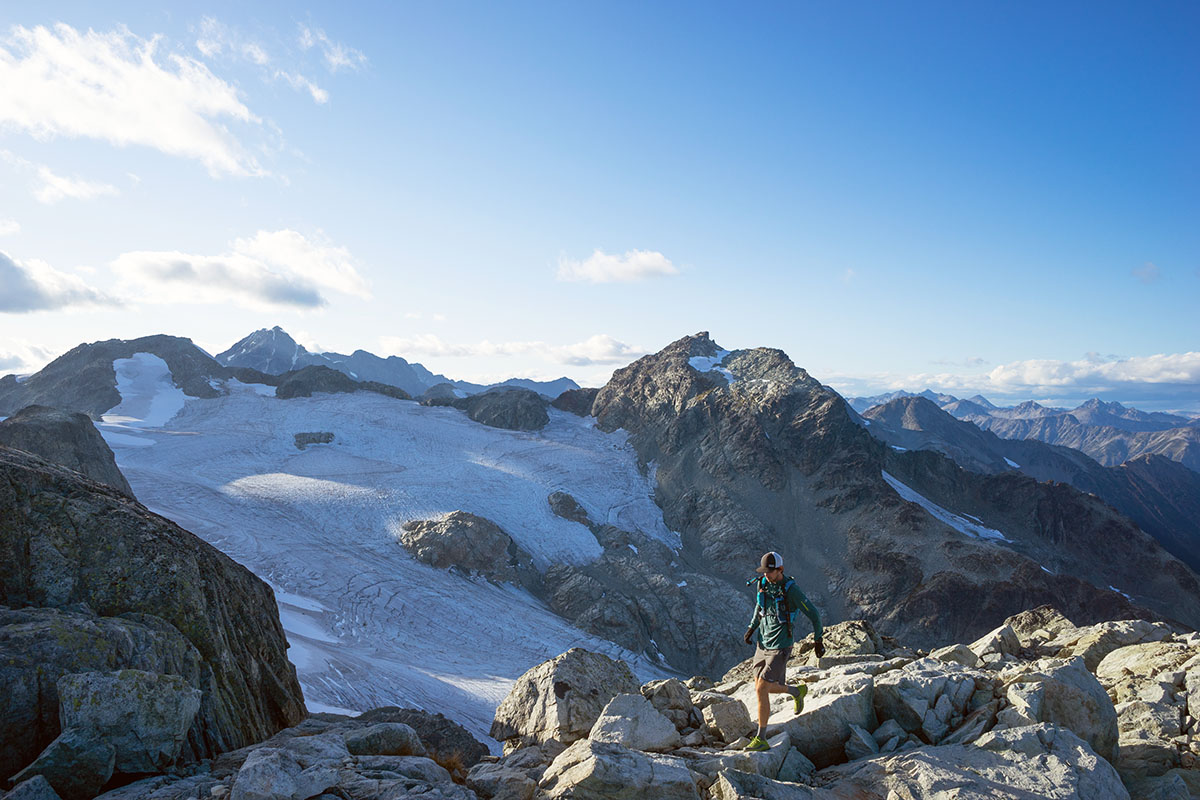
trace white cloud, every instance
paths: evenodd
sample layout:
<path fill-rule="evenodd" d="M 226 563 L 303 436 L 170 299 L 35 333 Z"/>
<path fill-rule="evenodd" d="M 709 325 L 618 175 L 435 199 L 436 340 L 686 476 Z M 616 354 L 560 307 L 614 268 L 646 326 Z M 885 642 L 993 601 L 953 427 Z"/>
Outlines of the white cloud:
<path fill-rule="evenodd" d="M 314 241 L 294 230 L 258 231 L 254 237 L 234 240 L 230 251 L 219 255 L 197 255 L 171 251 L 141 251 L 124 253 L 112 262 L 113 269 L 120 276 L 122 289 L 130 296 L 131 302 L 236 304 L 255 309 L 318 308 L 328 304 L 327 291 L 370 298 L 369 285 L 360 274 L 348 250 L 320 240 Z"/>
<path fill-rule="evenodd" d="M 275 79 L 283 79 L 296 90 L 307 90 L 314 101 L 319 104 L 323 104 L 327 102 L 329 98 L 328 92 L 304 76 L 298 73 L 290 73 L 278 69 L 274 74 Z"/>
<path fill-rule="evenodd" d="M 486 340 L 473 344 L 449 344 L 434 334 L 426 333 L 408 337 L 381 337 L 381 347 L 388 353 L 402 356 L 441 357 L 500 357 L 526 355 L 557 363 L 578 366 L 627 363 L 645 354 L 646 350 L 625 344 L 605 334 L 595 335 L 583 341 L 566 345 L 553 345 L 540 341 L 491 342 Z"/>
<path fill-rule="evenodd" d="M 50 361 L 54 355 L 52 351 L 44 347 L 33 344 L 26 340 L 19 339 L 6 341 L 5 345 L 6 349 L 0 351 L 0 375 L 13 372 L 20 374 L 37 371 Z"/>
<path fill-rule="evenodd" d="M 5 236 L 17 234 L 20 230 L 20 225 L 16 220 L 8 219 L 0 219 L 0 236 Z"/>
<path fill-rule="evenodd" d="M 45 262 L 38 260 L 19 262 L 0 250 L 0 313 L 17 313 L 74 308 L 90 308 L 119 305 L 118 301 L 105 293 L 90 286 L 79 277 L 58 271 Z"/>
<path fill-rule="evenodd" d="M 270 61 L 269 57 L 263 48 L 259 44 L 252 42 L 242 44 L 241 50 L 244 57 L 256 64 L 261 66 L 266 64 Z"/>
<path fill-rule="evenodd" d="M 1156 282 L 1161 276 L 1161 271 L 1159 267 L 1151 262 L 1147 262 L 1140 267 L 1134 268 L 1130 273 L 1135 277 L 1143 284 L 1150 284 Z"/>
<path fill-rule="evenodd" d="M 680 271 L 661 253 L 656 251 L 634 250 L 627 251 L 623 256 L 608 254 L 597 248 L 590 257 L 581 261 L 560 257 L 557 274 L 557 279 L 565 281 L 584 281 L 593 283 L 626 282 L 638 281 L 651 277 L 677 275 Z"/>
<path fill-rule="evenodd" d="M 366 63 L 366 57 L 361 51 L 331 40 L 323 30 L 301 24 L 299 32 L 298 40 L 301 47 L 306 50 L 319 45 L 322 51 L 327 68 L 332 72 L 336 72 L 342 69 L 357 69 Z"/>
<path fill-rule="evenodd" d="M 122 26 L 108 32 L 80 32 L 61 22 L 52 28 L 15 26 L 0 41 L 0 125 L 25 131 L 42 140 L 56 136 L 96 138 L 118 146 L 139 145 L 152 147 L 166 154 L 201 161 L 212 175 L 262 175 L 267 174 L 225 125 L 224 120 L 256 125 L 261 122 L 240 99 L 237 88 L 214 75 L 203 62 L 177 53 L 159 54 L 160 36 L 143 39 Z"/>
<path fill-rule="evenodd" d="M 40 166 L 37 173 L 40 184 L 34 191 L 35 199 L 44 204 L 52 204 L 67 198 L 85 200 L 107 195 L 114 196 L 119 194 L 118 188 L 110 184 L 90 182 L 77 177 L 69 178 L 57 175 L 47 167 Z"/>

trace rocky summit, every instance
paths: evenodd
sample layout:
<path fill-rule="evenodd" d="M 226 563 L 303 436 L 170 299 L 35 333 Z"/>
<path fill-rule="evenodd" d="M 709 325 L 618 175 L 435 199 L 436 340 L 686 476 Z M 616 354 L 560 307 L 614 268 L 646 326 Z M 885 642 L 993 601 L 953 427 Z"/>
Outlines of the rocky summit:
<path fill-rule="evenodd" d="M 150 512 L 123 493 L 20 450 L 0 447 L 0 652 L 0 780 L 43 778 L 65 800 L 92 798 L 109 782 L 204 759 L 263 739 L 304 719 L 304 705 L 270 587 L 214 548 L 169 521 Z"/>

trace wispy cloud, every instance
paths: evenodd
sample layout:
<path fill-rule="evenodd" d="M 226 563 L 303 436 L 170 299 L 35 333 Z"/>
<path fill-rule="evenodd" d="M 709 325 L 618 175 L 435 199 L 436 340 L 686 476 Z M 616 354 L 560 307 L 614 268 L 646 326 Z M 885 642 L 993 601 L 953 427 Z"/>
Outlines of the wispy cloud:
<path fill-rule="evenodd" d="M 327 291 L 370 298 L 369 285 L 359 272 L 354 259 L 346 248 L 332 245 L 319 235 L 313 240 L 293 230 L 258 231 L 254 238 L 240 238 L 234 241 L 229 251 L 218 255 L 198 255 L 172 251 L 140 251 L 124 253 L 112 262 L 112 269 L 120 276 L 122 290 L 128 294 L 131 302 L 224 304 L 233 303 L 254 309 L 316 309 L 328 304 Z"/>
<path fill-rule="evenodd" d="M 0 250 L 0 313 L 20 313 L 81 308 L 91 308 L 120 305 L 117 300 L 104 292 L 89 285 L 81 278 L 57 270 L 41 260 L 18 261 Z"/>
<path fill-rule="evenodd" d="M 262 123 L 241 100 L 236 87 L 215 76 L 203 62 L 177 53 L 159 53 L 161 37 L 141 38 L 122 26 L 108 32 L 80 31 L 60 22 L 51 28 L 14 26 L 0 41 L 0 123 L 43 139 L 57 136 L 99 139 L 118 146 L 139 145 L 154 148 L 166 154 L 200 161 L 212 175 L 254 176 L 266 172 L 228 128 L 227 121 L 256 125 Z"/>
<path fill-rule="evenodd" d="M 52 351 L 44 347 L 33 344 L 25 340 L 18 339 L 6 341 L 4 350 L 0 350 L 0 374 L 15 372 L 31 372 L 39 369 L 51 360 L 54 355 Z"/>
<path fill-rule="evenodd" d="M 1161 276 L 1161 271 L 1159 267 L 1151 262 L 1146 262 L 1145 264 L 1132 270 L 1131 274 L 1144 284 L 1150 284 L 1156 282 Z"/>
<path fill-rule="evenodd" d="M 19 171 L 29 173 L 33 176 L 31 190 L 34 196 L 39 202 L 49 205 L 68 198 L 86 200 L 101 196 L 114 196 L 120 193 L 117 187 L 111 184 L 89 181 L 78 176 L 70 178 L 58 175 L 50 167 L 32 162 L 5 150 L 0 150 L 0 159 L 10 164 Z"/>
<path fill-rule="evenodd" d="M 325 63 L 330 72 L 337 72 L 343 69 L 358 70 L 366 61 L 366 57 L 361 51 L 330 39 L 322 29 L 315 28 L 302 24 L 299 27 L 298 41 L 302 49 L 307 50 L 317 46 L 321 49 Z"/>
<path fill-rule="evenodd" d="M 8 219 L 0 219 L 0 236 L 7 236 L 19 233 L 20 229 L 20 225 L 16 220 Z"/>
<path fill-rule="evenodd" d="M 679 269 L 659 251 L 631 250 L 622 255 L 610 255 L 597 248 L 590 257 L 581 261 L 562 256 L 559 260 L 557 278 L 563 281 L 581 281 L 594 283 L 627 282 L 639 281 L 652 277 L 671 276 L 679 274 Z"/>
<path fill-rule="evenodd" d="M 407 337 L 382 337 L 380 341 L 385 352 L 406 357 L 484 357 L 531 356 L 556 363 L 577 366 L 627 363 L 645 354 L 647 350 L 621 342 L 606 334 L 598 334 L 580 342 L 564 345 L 555 345 L 540 341 L 491 342 L 486 340 L 471 344 L 450 344 L 434 334 L 428 333 Z"/>
<path fill-rule="evenodd" d="M 281 79 L 288 83 L 294 90 L 307 90 L 315 103 L 322 104 L 327 102 L 329 98 L 328 92 L 320 87 L 312 81 L 299 73 L 291 73 L 281 70 L 277 70 L 274 74 L 275 79 Z"/>

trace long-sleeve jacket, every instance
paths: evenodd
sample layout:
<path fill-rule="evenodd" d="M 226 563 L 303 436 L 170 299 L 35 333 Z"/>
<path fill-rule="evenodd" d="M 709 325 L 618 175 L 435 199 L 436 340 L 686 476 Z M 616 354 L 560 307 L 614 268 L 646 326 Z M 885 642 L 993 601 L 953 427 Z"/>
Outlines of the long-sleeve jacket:
<path fill-rule="evenodd" d="M 823 631 L 818 612 L 791 578 L 786 576 L 778 583 L 773 583 L 764 577 L 760 578 L 756 585 L 757 593 L 755 611 L 749 627 L 757 629 L 758 644 L 765 649 L 780 649 L 792 646 L 794 642 L 794 624 L 799 612 L 803 612 L 812 623 L 815 639 L 822 639 Z"/>

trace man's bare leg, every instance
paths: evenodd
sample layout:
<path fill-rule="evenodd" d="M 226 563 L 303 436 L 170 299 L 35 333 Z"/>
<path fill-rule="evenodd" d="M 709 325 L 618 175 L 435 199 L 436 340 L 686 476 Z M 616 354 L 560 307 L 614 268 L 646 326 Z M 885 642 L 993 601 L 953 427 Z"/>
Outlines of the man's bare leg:
<path fill-rule="evenodd" d="M 770 712 L 770 694 L 781 693 L 795 696 L 797 689 L 766 680 L 758 676 L 755 683 L 757 699 L 757 706 L 758 736 L 762 737 L 769 720 Z"/>

